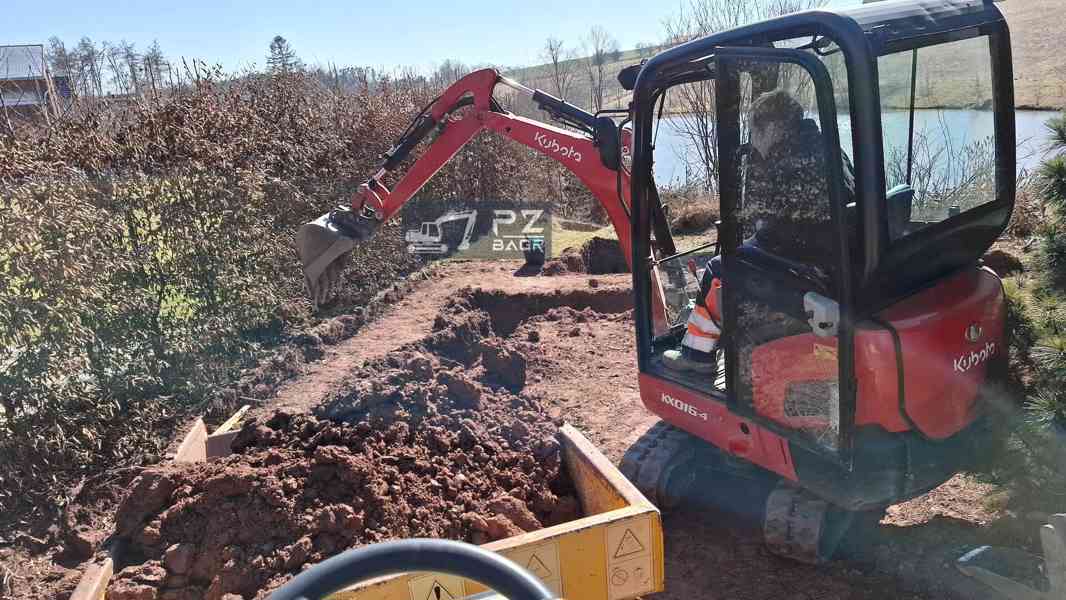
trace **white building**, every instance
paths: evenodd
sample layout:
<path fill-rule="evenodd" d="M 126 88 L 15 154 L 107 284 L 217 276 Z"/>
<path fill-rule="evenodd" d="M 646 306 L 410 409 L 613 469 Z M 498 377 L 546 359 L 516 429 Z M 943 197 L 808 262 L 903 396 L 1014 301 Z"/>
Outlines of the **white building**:
<path fill-rule="evenodd" d="M 43 45 L 11 45 L 0 47 L 0 106 L 9 114 L 26 116 L 55 114 L 59 103 L 63 102 L 70 97 L 69 78 L 64 74 L 52 77 L 49 72 Z"/>

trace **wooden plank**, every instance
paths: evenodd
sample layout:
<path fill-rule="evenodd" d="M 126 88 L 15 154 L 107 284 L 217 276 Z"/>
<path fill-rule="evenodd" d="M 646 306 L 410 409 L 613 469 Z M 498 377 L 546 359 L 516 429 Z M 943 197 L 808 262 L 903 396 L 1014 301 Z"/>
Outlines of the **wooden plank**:
<path fill-rule="evenodd" d="M 235 428 L 238 425 L 250 408 L 250 405 L 245 404 L 241 407 L 228 419 L 224 423 L 218 427 L 212 435 L 228 432 Z"/>
<path fill-rule="evenodd" d="M 197 418 L 193 426 L 186 435 L 174 456 L 173 462 L 177 463 L 202 462 L 206 460 L 206 446 L 207 430 L 202 418 Z"/>
<path fill-rule="evenodd" d="M 70 600 L 103 600 L 107 586 L 113 574 L 114 565 L 112 558 L 107 558 L 102 563 L 92 565 L 87 569 L 70 597 Z"/>
<path fill-rule="evenodd" d="M 206 459 L 222 458 L 232 454 L 231 444 L 239 432 L 238 430 L 212 434 L 206 438 Z"/>

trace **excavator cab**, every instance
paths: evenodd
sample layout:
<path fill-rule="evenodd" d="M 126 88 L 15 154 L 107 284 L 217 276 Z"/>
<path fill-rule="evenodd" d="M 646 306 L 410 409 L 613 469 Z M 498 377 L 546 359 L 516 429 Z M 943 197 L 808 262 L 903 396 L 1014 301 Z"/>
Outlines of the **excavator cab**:
<path fill-rule="evenodd" d="M 641 393 L 644 404 L 673 426 L 718 448 L 701 461 L 757 466 L 779 490 L 769 495 L 767 523 L 789 510 L 780 507 L 806 499 L 843 511 L 877 509 L 928 491 L 962 469 L 986 442 L 988 409 L 997 397 L 1006 359 L 1003 292 L 999 278 L 979 261 L 1006 226 L 1013 210 L 1016 181 L 1013 81 L 1008 27 L 996 5 L 984 0 L 901 0 L 838 10 L 806 11 L 692 40 L 649 59 L 633 79 L 632 251 Z M 671 190 L 655 186 L 663 164 L 672 159 L 655 146 L 672 127 L 704 130 L 708 202 L 717 202 L 722 219 L 715 235 L 674 237 L 675 253 L 658 253 L 652 217 Z M 711 373 L 667 369 L 664 353 L 681 345 L 689 315 L 707 290 L 698 281 L 707 270 L 721 286 L 720 336 Z M 669 506 L 680 469 L 642 463 L 639 444 L 623 464 L 650 496 Z M 987 137 L 967 132 L 936 107 L 963 107 L 991 123 Z M 773 103 L 790 111 L 789 125 L 767 143 L 765 106 Z M 966 89 L 941 81 L 965 72 Z M 781 541 L 783 519 L 766 536 Z M 661 427 L 653 435 L 674 435 Z"/>

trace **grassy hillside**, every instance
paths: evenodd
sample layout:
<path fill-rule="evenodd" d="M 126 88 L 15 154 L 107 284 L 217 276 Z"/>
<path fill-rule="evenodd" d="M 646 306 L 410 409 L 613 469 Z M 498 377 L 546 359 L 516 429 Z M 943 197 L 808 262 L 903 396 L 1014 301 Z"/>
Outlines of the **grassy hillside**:
<path fill-rule="evenodd" d="M 1066 4 L 1059 0 L 1009 0 L 998 4 L 1006 15 L 1012 32 L 1012 44 L 1014 52 L 1015 84 L 1018 105 L 1036 108 L 1066 108 L 1066 60 L 1063 56 L 1063 46 L 1066 41 L 1066 18 Z"/>
<path fill-rule="evenodd" d="M 1061 48 L 1066 40 L 1066 30 L 1063 26 L 1066 4 L 1061 0 L 1007 0 L 998 4 L 1007 17 L 1011 29 L 1015 71 L 1016 103 L 1021 108 L 1058 109 L 1066 108 L 1066 60 L 1062 57 Z M 948 64 L 926 83 L 919 77 L 919 104 L 926 106 L 965 106 L 983 105 L 989 98 L 974 98 L 976 70 L 987 73 L 988 66 L 963 64 L 965 57 L 959 57 L 955 64 Z M 611 85 L 608 89 L 606 107 L 625 107 L 628 95 L 617 83 L 615 77 L 622 68 L 640 61 L 642 55 L 636 50 L 621 52 L 620 59 L 606 66 Z M 528 85 L 555 93 L 550 64 L 532 66 L 514 70 L 508 75 Z M 567 99 L 581 106 L 590 106 L 587 77 L 582 58 L 563 65 L 573 69 L 574 77 Z"/>

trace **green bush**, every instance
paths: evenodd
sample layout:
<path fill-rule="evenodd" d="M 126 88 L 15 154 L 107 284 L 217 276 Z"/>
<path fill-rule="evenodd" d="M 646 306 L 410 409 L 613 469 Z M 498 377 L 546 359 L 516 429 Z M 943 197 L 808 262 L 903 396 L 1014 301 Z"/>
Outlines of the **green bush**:
<path fill-rule="evenodd" d="M 1066 207 L 1066 156 L 1059 155 L 1047 160 L 1038 168 L 1038 176 L 1045 186 L 1044 193 L 1047 200 L 1051 202 L 1053 206 L 1060 210 Z"/>
<path fill-rule="evenodd" d="M 1050 134 L 1050 139 L 1049 150 L 1056 151 L 1066 150 L 1066 114 L 1051 117 L 1045 124 Z"/>
<path fill-rule="evenodd" d="M 303 294 L 301 269 L 291 242 L 298 226 L 346 200 L 435 90 L 385 81 L 350 93 L 327 89 L 311 76 L 300 74 L 212 81 L 123 105 L 83 103 L 66 119 L 0 142 L 0 327 L 0 504 L 7 519 L 52 506 L 82 474 L 159 455 L 174 427 L 206 407 L 222 389 L 295 327 L 313 324 L 315 316 Z M 554 200 L 564 195 L 543 182 L 560 180 L 561 168 L 523 147 L 498 138 L 479 136 L 423 190 L 423 202 L 530 197 Z M 404 250 L 400 228 L 387 225 L 376 239 L 355 251 L 333 312 L 349 311 L 420 264 Z"/>
<path fill-rule="evenodd" d="M 1044 202 L 1037 225 L 1033 228 L 1039 243 L 1031 275 L 1033 285 L 1027 285 L 1024 293 L 1017 280 L 1004 282 L 1007 298 L 1007 323 L 1012 355 L 1012 364 L 1016 385 L 1024 399 L 1022 411 L 1008 410 L 997 420 L 1005 431 L 1005 443 L 994 460 L 989 463 L 986 474 L 994 481 L 1009 485 L 1018 507 L 1045 511 L 1066 501 L 1066 480 L 1061 467 L 1066 463 L 1066 301 L 1066 236 L 1063 219 L 1066 208 L 1066 156 L 1060 154 L 1050 158 L 1039 169 L 1037 187 Z M 1047 121 L 1053 136 L 1052 150 L 1066 150 L 1066 115 Z"/>
<path fill-rule="evenodd" d="M 1003 282 L 1006 302 L 1006 329 L 1009 347 L 1023 360 L 1028 360 L 1032 347 L 1036 340 L 1037 334 L 1036 325 L 1029 309 L 1027 300 L 1017 280 L 1010 278 Z"/>

